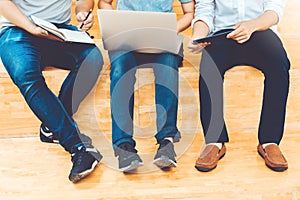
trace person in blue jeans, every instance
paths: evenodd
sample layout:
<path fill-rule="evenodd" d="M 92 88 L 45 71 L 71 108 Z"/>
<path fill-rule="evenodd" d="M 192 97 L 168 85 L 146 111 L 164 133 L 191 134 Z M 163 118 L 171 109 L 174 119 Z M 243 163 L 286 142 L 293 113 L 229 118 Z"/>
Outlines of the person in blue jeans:
<path fill-rule="evenodd" d="M 202 52 L 202 57 L 200 65 L 199 91 L 200 99 L 200 115 L 206 144 L 199 157 L 196 162 L 195 167 L 200 171 L 206 172 L 212 170 L 217 167 L 217 163 L 226 153 L 225 143 L 229 141 L 228 134 L 224 118 L 223 107 L 223 85 L 225 72 L 236 66 L 243 65 L 253 66 L 265 75 L 263 101 L 258 132 L 258 143 L 257 150 L 264 160 L 266 165 L 271 169 L 275 171 L 283 171 L 288 168 L 288 164 L 279 147 L 280 142 L 283 136 L 286 110 L 286 105 L 289 89 L 289 75 L 290 63 L 283 45 L 277 34 L 276 27 L 283 15 L 284 1 L 280 0 L 256 0 L 248 1 L 230 0 L 226 1 L 216 0 L 196 0 L 195 13 L 195 17 L 193 21 L 193 35 L 188 47 L 191 52 L 196 53 Z M 228 29 L 232 29 L 232 33 L 226 34 L 226 39 L 216 42 L 194 44 L 193 40 L 199 38 L 224 32 Z"/>
<path fill-rule="evenodd" d="M 25 1 L 12 0 L 1 1 L 0 8 L 1 21 L 0 44 L 0 57 L 7 71 L 14 83 L 19 89 L 29 107 L 42 123 L 40 135 L 40 139 L 45 142 L 54 142 L 56 139 L 62 147 L 71 154 L 71 158 L 73 165 L 69 177 L 70 181 L 75 182 L 79 181 L 91 173 L 102 157 L 99 151 L 93 146 L 90 138 L 81 133 L 72 116 L 77 110 L 80 103 L 93 87 L 101 70 L 103 63 L 102 54 L 95 45 L 76 43 L 59 42 L 56 38 L 45 30 L 37 26 L 29 19 L 32 14 L 37 17 L 50 22 L 61 28 L 70 29 L 78 31 L 78 27 L 70 25 L 72 0 L 62 1 L 57 0 L 47 1 L 48 0 L 36 1 L 31 0 Z M 43 68 L 49 65 L 70 71 L 63 83 L 58 97 L 48 88 L 42 73 Z M 88 12 L 94 5 L 94 1 L 90 0 L 78 0 L 76 3 L 76 19 L 83 32 L 90 29 L 93 24 L 93 17 L 91 14 L 87 19 Z"/>
<path fill-rule="evenodd" d="M 137 51 L 109 51 L 109 55 L 111 63 L 111 70 L 110 75 L 111 83 L 110 87 L 111 101 L 112 129 L 112 140 L 115 156 L 118 156 L 120 171 L 127 172 L 135 170 L 143 164 L 135 148 L 136 143 L 133 137 L 133 115 L 135 75 L 137 67 L 148 66 L 153 67 L 155 78 L 155 87 L 156 115 L 157 134 L 155 136 L 158 144 L 160 145 L 154 159 L 154 164 L 163 169 L 177 166 L 176 161 L 176 155 L 174 149 L 173 142 L 178 142 L 181 136 L 176 124 L 177 119 L 178 97 L 178 67 L 182 61 L 181 56 L 169 52 L 156 54 L 146 53 L 141 53 Z M 172 6 L 174 1 L 170 0 L 147 1 L 127 0 L 116 0 L 116 10 L 148 11 L 157 12 L 173 12 Z M 180 0 L 184 15 L 178 21 L 177 29 L 179 33 L 189 27 L 193 16 L 194 4 L 193 0 Z M 113 0 L 99 0 L 98 7 L 102 9 L 112 9 L 112 4 Z"/>

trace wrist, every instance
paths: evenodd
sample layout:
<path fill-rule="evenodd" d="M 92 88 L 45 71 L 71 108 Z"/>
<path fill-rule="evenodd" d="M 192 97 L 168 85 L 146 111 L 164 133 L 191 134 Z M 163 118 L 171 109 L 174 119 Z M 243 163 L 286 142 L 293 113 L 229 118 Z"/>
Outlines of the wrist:
<path fill-rule="evenodd" d="M 30 33 L 34 33 L 37 27 L 34 23 L 30 23 L 26 26 L 25 25 L 26 28 L 24 29 Z"/>

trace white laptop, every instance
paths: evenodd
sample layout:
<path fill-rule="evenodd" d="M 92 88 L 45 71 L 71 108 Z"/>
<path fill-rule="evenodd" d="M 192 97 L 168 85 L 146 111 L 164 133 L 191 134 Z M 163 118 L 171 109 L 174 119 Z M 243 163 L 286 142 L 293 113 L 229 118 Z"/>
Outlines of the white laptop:
<path fill-rule="evenodd" d="M 154 53 L 169 52 L 177 54 L 183 39 L 183 37 L 177 35 L 177 22 L 175 13 L 152 12 L 136 11 L 108 10 L 98 9 L 98 16 L 104 48 L 107 50 L 117 50 L 136 51 L 146 53 Z"/>

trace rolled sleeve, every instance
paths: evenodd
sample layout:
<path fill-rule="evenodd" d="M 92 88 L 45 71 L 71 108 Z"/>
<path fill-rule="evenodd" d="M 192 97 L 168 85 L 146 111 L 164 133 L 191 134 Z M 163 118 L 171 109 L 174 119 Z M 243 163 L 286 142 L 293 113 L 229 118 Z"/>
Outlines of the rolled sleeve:
<path fill-rule="evenodd" d="M 210 32 L 213 32 L 214 28 L 213 19 L 214 21 L 214 0 L 196 0 L 195 9 L 194 19 L 192 21 L 192 28 L 196 22 L 200 20 L 204 22 L 208 25 Z"/>
<path fill-rule="evenodd" d="M 265 0 L 264 7 L 264 11 L 271 10 L 277 13 L 278 17 L 278 22 L 280 21 L 283 15 L 285 5 L 286 1 L 287 0 L 267 0 L 266 2 Z"/>

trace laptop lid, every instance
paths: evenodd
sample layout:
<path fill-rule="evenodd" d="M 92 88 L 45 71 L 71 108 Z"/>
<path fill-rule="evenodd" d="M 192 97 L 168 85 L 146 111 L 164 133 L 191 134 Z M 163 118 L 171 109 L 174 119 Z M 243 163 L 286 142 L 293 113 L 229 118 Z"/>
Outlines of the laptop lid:
<path fill-rule="evenodd" d="M 117 50 L 136 51 L 146 53 L 158 53 L 165 52 L 178 53 L 179 49 L 179 42 L 181 46 L 182 41 L 177 34 L 177 22 L 175 13 L 152 12 L 136 11 L 112 10 L 108 10 L 98 9 L 98 17 L 104 48 L 107 50 Z"/>

